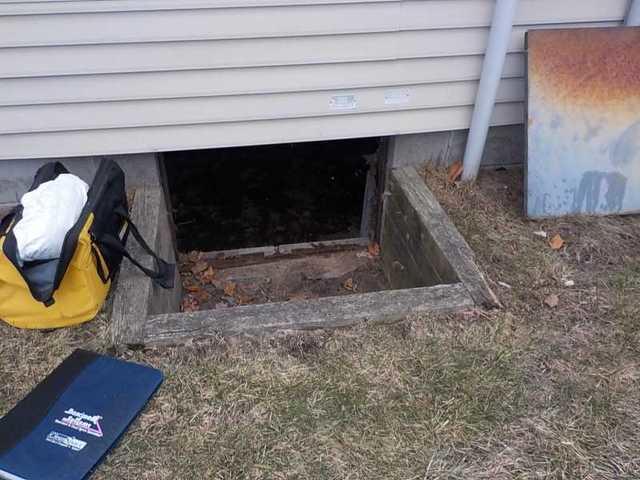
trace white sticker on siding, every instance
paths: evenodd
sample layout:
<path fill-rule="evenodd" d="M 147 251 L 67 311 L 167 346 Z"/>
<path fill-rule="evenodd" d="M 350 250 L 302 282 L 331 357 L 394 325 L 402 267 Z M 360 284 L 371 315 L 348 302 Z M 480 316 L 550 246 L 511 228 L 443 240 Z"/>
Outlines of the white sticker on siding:
<path fill-rule="evenodd" d="M 405 104 L 409 103 L 410 99 L 410 95 L 409 90 L 391 90 L 385 91 L 384 97 L 384 101 L 385 105 L 398 105 Z"/>
<path fill-rule="evenodd" d="M 337 95 L 331 97 L 329 101 L 329 108 L 332 110 L 352 110 L 357 108 L 357 103 L 355 95 Z"/>

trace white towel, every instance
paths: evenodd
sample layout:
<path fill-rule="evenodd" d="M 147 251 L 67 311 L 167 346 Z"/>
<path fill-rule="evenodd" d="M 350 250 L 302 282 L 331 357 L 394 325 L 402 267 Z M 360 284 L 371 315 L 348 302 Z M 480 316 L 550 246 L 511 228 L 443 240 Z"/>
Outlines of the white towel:
<path fill-rule="evenodd" d="M 72 174 L 61 174 L 54 180 L 42 183 L 38 188 L 23 195 L 21 202 L 23 208 L 22 219 L 12 228 L 16 239 L 19 258 L 22 262 L 28 261 L 54 259 L 60 257 L 64 240 L 67 233 L 77 221 L 87 200 L 88 185 L 84 181 Z"/>

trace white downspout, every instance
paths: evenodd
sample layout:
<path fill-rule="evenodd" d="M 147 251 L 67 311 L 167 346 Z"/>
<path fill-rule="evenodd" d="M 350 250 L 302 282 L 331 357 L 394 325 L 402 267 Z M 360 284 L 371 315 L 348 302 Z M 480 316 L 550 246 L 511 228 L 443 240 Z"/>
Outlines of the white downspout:
<path fill-rule="evenodd" d="M 483 64 L 481 78 L 477 95 L 464 157 L 462 180 L 467 181 L 476 180 L 482 158 L 499 85 L 502 75 L 504 64 L 510 41 L 513 23 L 519 0 L 497 0 L 494 13 Z"/>
<path fill-rule="evenodd" d="M 625 20 L 625 26 L 640 26 L 640 0 L 631 0 L 630 7 Z"/>

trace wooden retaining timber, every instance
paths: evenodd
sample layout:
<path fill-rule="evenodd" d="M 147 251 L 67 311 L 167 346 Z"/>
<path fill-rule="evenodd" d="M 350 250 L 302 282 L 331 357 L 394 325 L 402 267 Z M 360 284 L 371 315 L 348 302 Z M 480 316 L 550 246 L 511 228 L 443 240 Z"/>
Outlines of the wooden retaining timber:
<path fill-rule="evenodd" d="M 473 307 L 474 303 L 463 284 L 457 284 L 402 290 L 396 290 L 337 297 L 329 297 L 304 301 L 296 301 L 244 306 L 208 311 L 167 314 L 152 316 L 147 319 L 144 340 L 145 344 L 158 344 L 182 342 L 190 339 L 217 336 L 232 336 L 246 334 L 263 334 L 286 330 L 303 330 L 350 327 L 363 322 L 386 323 L 398 321 L 413 313 L 445 313 Z"/>
<path fill-rule="evenodd" d="M 217 268 L 226 268 L 235 266 L 271 262 L 286 258 L 302 257 L 309 254 L 326 253 L 332 253 L 359 248 L 366 248 L 369 244 L 369 239 L 357 237 L 345 239 L 313 242 L 308 242 L 293 244 L 286 244 L 275 246 L 255 247 L 229 250 L 205 252 L 201 252 L 201 258 L 209 261 Z"/>
<path fill-rule="evenodd" d="M 179 273 L 176 268 L 175 285 L 173 290 L 165 290 L 154 284 L 151 280 L 125 259 L 122 264 L 117 280 L 117 286 L 114 295 L 111 318 L 111 340 L 114 345 L 136 345 L 144 342 L 144 331 L 147 318 L 150 314 L 179 310 L 183 289 Z M 170 262 L 175 262 L 175 253 L 169 226 L 169 217 L 161 188 L 152 186 L 146 186 L 136 191 L 131 207 L 130 215 L 142 235 L 161 257 Z M 127 248 L 134 257 L 138 259 L 142 265 L 148 268 L 153 268 L 153 261 L 133 239 L 128 239 Z"/>
<path fill-rule="evenodd" d="M 114 299 L 111 327 L 111 340 L 117 346 L 143 344 L 153 345 L 181 343 L 191 339 L 216 336 L 255 335 L 287 331 L 349 327 L 361 323 L 387 323 L 400 320 L 413 313 L 446 313 L 465 310 L 477 305 L 492 307 L 500 305 L 474 261 L 473 252 L 453 225 L 414 168 L 392 170 L 388 175 L 382 219 L 381 251 L 384 268 L 393 290 L 336 297 L 242 306 L 215 310 L 179 313 L 181 295 L 180 278 L 176 275 L 176 291 L 161 290 L 125 261 L 120 272 Z M 163 190 L 160 185 L 137 190 L 132 207 L 132 216 L 146 238 L 154 239 L 155 248 L 166 258 L 174 259 L 170 219 L 163 197 Z M 263 248 L 233 253 L 227 258 L 219 252 L 210 254 L 223 262 L 236 260 L 246 254 L 265 258 L 276 252 Z M 295 255 L 314 245 L 290 246 L 286 253 Z M 134 255 L 142 254 L 133 241 L 128 244 Z"/>
<path fill-rule="evenodd" d="M 476 303 L 482 306 L 492 308 L 500 305 L 499 301 L 488 285 L 484 276 L 476 264 L 474 253 L 448 217 L 415 168 L 404 168 L 391 171 L 388 189 L 391 194 L 388 199 L 386 218 L 393 222 L 399 222 L 396 236 L 404 241 L 404 245 L 415 260 L 414 268 L 423 269 L 431 268 L 439 276 L 442 283 L 448 283 L 459 281 L 463 283 Z M 392 239 L 385 239 L 387 243 Z"/>

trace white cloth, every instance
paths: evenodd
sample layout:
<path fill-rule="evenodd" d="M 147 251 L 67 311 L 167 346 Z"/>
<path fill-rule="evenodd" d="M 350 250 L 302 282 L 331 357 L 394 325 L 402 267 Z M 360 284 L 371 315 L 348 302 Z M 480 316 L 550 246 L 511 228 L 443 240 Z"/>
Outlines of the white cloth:
<path fill-rule="evenodd" d="M 21 202 L 23 207 L 22 218 L 12 229 L 17 242 L 18 257 L 22 261 L 28 261 L 54 259 L 60 257 L 64 240 L 67 233 L 77 221 L 87 200 L 88 185 L 84 181 L 72 174 L 61 174 L 54 180 L 42 183 L 38 188 L 23 195 Z"/>

